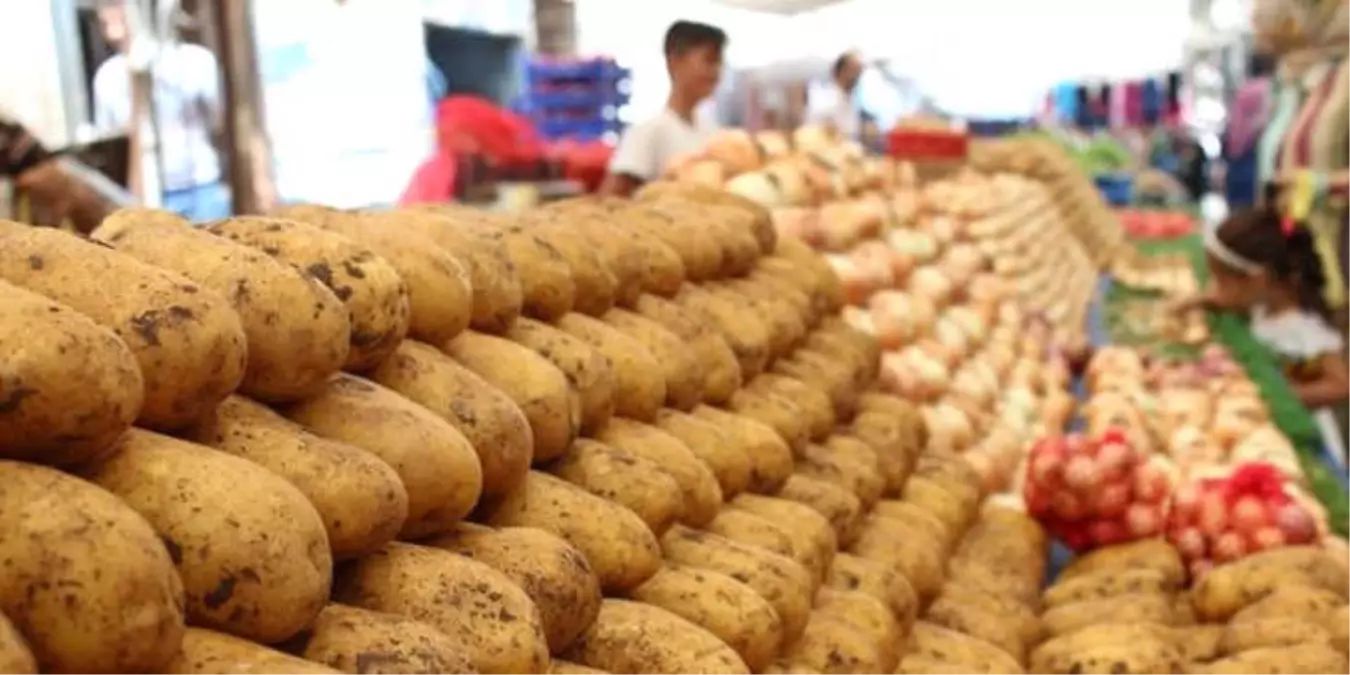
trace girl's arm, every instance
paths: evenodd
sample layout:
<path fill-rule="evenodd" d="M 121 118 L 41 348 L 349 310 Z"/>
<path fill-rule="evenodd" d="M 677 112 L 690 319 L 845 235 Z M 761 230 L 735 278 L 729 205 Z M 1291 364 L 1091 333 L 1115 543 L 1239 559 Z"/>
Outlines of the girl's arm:
<path fill-rule="evenodd" d="M 1330 406 L 1345 405 L 1350 395 L 1350 373 L 1346 358 L 1339 352 L 1325 354 L 1319 358 L 1317 363 L 1319 375 L 1316 379 L 1295 383 L 1293 387 L 1296 394 L 1306 407 L 1313 409 Z"/>

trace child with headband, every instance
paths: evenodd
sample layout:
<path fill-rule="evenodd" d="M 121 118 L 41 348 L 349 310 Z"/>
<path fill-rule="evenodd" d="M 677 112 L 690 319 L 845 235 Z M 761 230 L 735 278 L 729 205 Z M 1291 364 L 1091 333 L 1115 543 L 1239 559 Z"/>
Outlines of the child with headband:
<path fill-rule="evenodd" d="M 1212 281 L 1204 295 L 1189 302 L 1215 309 L 1248 312 L 1252 334 L 1280 358 L 1295 393 L 1314 414 L 1325 440 L 1345 461 L 1344 416 L 1350 393 L 1350 379 L 1343 336 L 1333 325 L 1323 291 L 1326 278 L 1310 232 L 1306 228 L 1293 224 L 1269 207 L 1240 211 L 1206 234 L 1204 247 Z"/>

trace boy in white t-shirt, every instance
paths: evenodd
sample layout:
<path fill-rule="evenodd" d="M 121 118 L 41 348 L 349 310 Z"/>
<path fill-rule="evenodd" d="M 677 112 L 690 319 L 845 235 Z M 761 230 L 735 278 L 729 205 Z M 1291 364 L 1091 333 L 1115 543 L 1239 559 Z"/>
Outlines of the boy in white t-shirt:
<path fill-rule="evenodd" d="M 720 81 L 727 36 L 721 29 L 705 24 L 680 20 L 671 25 L 664 38 L 664 53 L 672 88 L 665 107 L 655 117 L 628 129 L 624 134 L 609 165 L 609 172 L 601 188 L 602 195 L 628 196 L 644 183 L 658 178 L 673 159 L 700 150 L 716 130 L 716 125 L 705 119 L 699 119 L 695 112 L 696 106 L 713 94 Z"/>

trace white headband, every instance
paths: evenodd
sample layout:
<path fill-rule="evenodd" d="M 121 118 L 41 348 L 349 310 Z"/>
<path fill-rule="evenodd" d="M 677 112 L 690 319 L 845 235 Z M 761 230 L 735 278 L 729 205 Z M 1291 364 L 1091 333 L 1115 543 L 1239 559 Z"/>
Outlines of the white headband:
<path fill-rule="evenodd" d="M 1203 240 L 1205 250 L 1212 255 L 1229 266 L 1248 275 L 1256 275 L 1262 271 L 1261 265 L 1248 259 L 1232 250 L 1217 237 L 1217 228 L 1206 228 Z"/>

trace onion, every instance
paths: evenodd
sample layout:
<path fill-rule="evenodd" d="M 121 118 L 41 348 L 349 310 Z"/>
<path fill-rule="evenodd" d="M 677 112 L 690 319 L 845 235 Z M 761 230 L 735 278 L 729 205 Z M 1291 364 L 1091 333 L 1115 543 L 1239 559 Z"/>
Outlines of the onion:
<path fill-rule="evenodd" d="M 1201 497 L 1197 517 L 1197 525 L 1205 534 L 1211 537 L 1217 537 L 1225 532 L 1228 527 L 1228 511 L 1222 495 L 1217 492 L 1211 492 Z"/>
<path fill-rule="evenodd" d="M 1165 499 L 1170 487 L 1166 476 L 1158 467 L 1146 463 L 1137 467 L 1134 478 L 1134 494 L 1136 499 L 1150 503 L 1157 503 Z"/>
<path fill-rule="evenodd" d="M 1109 546 L 1126 541 L 1129 537 L 1129 532 L 1123 524 L 1115 520 L 1097 520 L 1089 525 L 1089 534 L 1094 543 L 1101 547 Z"/>
<path fill-rule="evenodd" d="M 1100 470 L 1106 476 L 1118 476 L 1124 473 L 1135 464 L 1137 457 L 1129 446 L 1122 442 L 1106 442 L 1098 446 L 1096 460 Z"/>
<path fill-rule="evenodd" d="M 1317 525 L 1309 512 L 1299 504 L 1291 503 L 1281 507 L 1275 516 L 1276 524 L 1283 533 L 1287 541 L 1292 544 L 1303 544 L 1312 542 L 1317 537 Z"/>
<path fill-rule="evenodd" d="M 1054 493 L 1051 497 L 1051 506 L 1056 516 L 1063 520 L 1070 521 L 1080 520 L 1087 514 L 1082 500 L 1072 492 L 1061 490 Z"/>
<path fill-rule="evenodd" d="M 1252 550 L 1267 550 L 1284 546 L 1287 542 L 1285 534 L 1281 529 L 1271 526 L 1259 528 L 1249 536 Z"/>
<path fill-rule="evenodd" d="M 1269 521 L 1266 506 L 1257 498 L 1253 496 L 1247 496 L 1240 499 L 1233 505 L 1230 515 L 1233 529 L 1240 533 L 1250 536 L 1267 525 Z"/>
<path fill-rule="evenodd" d="M 1144 538 L 1151 537 L 1159 533 L 1162 527 L 1162 515 L 1156 506 L 1136 502 L 1128 507 L 1125 518 L 1127 529 L 1134 538 Z"/>
<path fill-rule="evenodd" d="M 1173 519 L 1184 525 L 1189 525 L 1197 522 L 1201 497 L 1201 491 L 1194 485 L 1184 485 L 1177 489 L 1173 497 Z"/>
<path fill-rule="evenodd" d="M 1248 551 L 1246 543 L 1240 534 L 1231 531 L 1222 533 L 1214 540 L 1212 556 L 1216 562 L 1231 562 L 1244 556 Z"/>
<path fill-rule="evenodd" d="M 1063 457 L 1058 452 L 1047 451 L 1033 455 L 1029 464 L 1029 471 L 1033 484 L 1050 487 L 1057 485 L 1062 475 L 1064 466 Z"/>
<path fill-rule="evenodd" d="M 1115 518 L 1122 515 L 1130 504 L 1130 488 L 1128 484 L 1116 482 L 1103 485 L 1100 490 L 1096 491 L 1092 498 L 1094 515 L 1100 518 Z"/>
<path fill-rule="evenodd" d="M 1198 582 L 1206 576 L 1213 568 L 1213 564 L 1210 560 L 1204 559 L 1194 559 L 1187 567 L 1193 582 Z"/>
<path fill-rule="evenodd" d="M 1064 483 L 1070 487 L 1083 493 L 1087 493 L 1094 489 L 1101 483 L 1102 475 L 1093 459 L 1084 455 L 1078 455 L 1069 459 L 1064 468 Z"/>
<path fill-rule="evenodd" d="M 1207 539 L 1197 528 L 1189 527 L 1177 531 L 1172 539 L 1173 543 L 1184 559 L 1191 560 L 1203 559 L 1207 554 Z"/>

